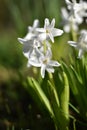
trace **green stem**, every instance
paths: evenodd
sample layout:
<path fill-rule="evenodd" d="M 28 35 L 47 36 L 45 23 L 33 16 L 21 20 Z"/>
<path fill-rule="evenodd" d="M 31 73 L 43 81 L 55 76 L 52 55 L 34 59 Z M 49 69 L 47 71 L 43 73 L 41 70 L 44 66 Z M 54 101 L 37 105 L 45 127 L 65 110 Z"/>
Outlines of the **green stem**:
<path fill-rule="evenodd" d="M 77 41 L 77 33 L 73 28 L 73 23 L 74 25 L 73 21 L 73 17 L 71 23 L 71 33 L 73 41 Z"/>
<path fill-rule="evenodd" d="M 44 50 L 44 54 L 46 54 L 47 48 L 45 39 L 43 42 Z"/>

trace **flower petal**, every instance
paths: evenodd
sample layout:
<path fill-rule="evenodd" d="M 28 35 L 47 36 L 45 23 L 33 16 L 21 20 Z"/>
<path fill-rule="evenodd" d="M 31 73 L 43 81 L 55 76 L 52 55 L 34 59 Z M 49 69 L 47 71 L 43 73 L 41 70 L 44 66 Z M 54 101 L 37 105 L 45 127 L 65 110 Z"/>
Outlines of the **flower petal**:
<path fill-rule="evenodd" d="M 27 40 L 22 38 L 18 38 L 18 41 L 22 44 L 24 44 Z"/>
<path fill-rule="evenodd" d="M 33 28 L 37 28 L 39 25 L 39 20 L 37 19 L 35 19 L 33 23 Z"/>
<path fill-rule="evenodd" d="M 50 23 L 48 18 L 45 18 L 45 23 L 44 28 L 47 28 L 48 27 Z"/>
<path fill-rule="evenodd" d="M 81 49 L 79 49 L 78 58 L 82 58 L 83 52 L 83 50 Z"/>
<path fill-rule="evenodd" d="M 51 27 L 54 28 L 55 24 L 55 19 L 53 18 L 51 22 Z"/>
<path fill-rule="evenodd" d="M 46 65 L 43 64 L 41 67 L 41 75 L 43 79 L 45 75 Z"/>
<path fill-rule="evenodd" d="M 30 58 L 29 60 L 29 64 L 36 67 L 41 67 L 41 63 L 39 63 L 37 59 L 34 59 Z"/>
<path fill-rule="evenodd" d="M 65 24 L 64 27 L 63 27 L 65 32 L 68 33 L 70 32 L 70 26 L 67 22 L 66 26 Z"/>
<path fill-rule="evenodd" d="M 59 36 L 63 34 L 63 30 L 55 28 L 52 29 L 52 34 L 55 38 L 55 36 Z"/>
<path fill-rule="evenodd" d="M 38 34 L 40 35 L 38 36 L 40 41 L 42 41 L 46 40 L 46 33 L 40 33 L 42 34 Z"/>
<path fill-rule="evenodd" d="M 50 73 L 54 73 L 54 68 L 52 67 L 47 67 L 46 70 Z"/>
<path fill-rule="evenodd" d="M 36 31 L 44 33 L 45 32 L 46 34 L 46 29 L 42 28 L 37 28 Z"/>
<path fill-rule="evenodd" d="M 48 34 L 48 35 L 53 43 L 54 43 L 54 38 L 51 32 L 49 33 Z"/>
<path fill-rule="evenodd" d="M 66 4 L 70 4 L 72 3 L 68 0 L 65 0 Z"/>
<path fill-rule="evenodd" d="M 36 35 L 33 33 L 32 32 L 28 32 L 26 36 L 24 38 L 25 40 L 29 40 L 33 39 Z"/>
<path fill-rule="evenodd" d="M 33 45 L 33 41 L 26 41 L 24 44 L 23 48 L 23 52 L 25 52 L 25 53 L 33 49 L 32 47 Z"/>
<path fill-rule="evenodd" d="M 62 19 L 67 20 L 68 20 L 69 15 L 67 10 L 65 9 L 67 8 L 62 7 L 61 11 L 62 15 Z"/>
<path fill-rule="evenodd" d="M 24 56 L 27 58 L 29 58 L 29 52 L 25 53 L 23 51 Z"/>
<path fill-rule="evenodd" d="M 52 66 L 57 67 L 61 65 L 61 64 L 56 61 L 50 60 L 49 65 Z"/>
<path fill-rule="evenodd" d="M 72 41 L 68 41 L 68 45 L 69 44 L 74 47 L 77 47 L 77 42 Z"/>

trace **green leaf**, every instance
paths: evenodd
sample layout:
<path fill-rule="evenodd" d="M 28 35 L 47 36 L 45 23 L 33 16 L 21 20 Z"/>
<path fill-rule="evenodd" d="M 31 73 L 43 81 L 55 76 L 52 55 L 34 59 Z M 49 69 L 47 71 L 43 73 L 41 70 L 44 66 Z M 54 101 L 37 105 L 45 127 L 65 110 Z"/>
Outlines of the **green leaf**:
<path fill-rule="evenodd" d="M 70 86 L 67 87 L 66 79 L 65 78 L 64 85 L 65 85 L 63 90 L 61 94 L 61 100 L 59 100 L 59 97 L 57 96 L 59 96 L 56 89 L 57 85 L 56 87 L 50 82 L 52 81 L 48 81 L 49 89 L 50 96 L 51 106 L 53 110 L 54 114 L 54 119 L 55 123 L 59 129 L 63 130 L 67 130 L 68 129 L 69 121 L 69 112 L 68 108 L 69 98 L 69 89 L 67 93 L 67 91 L 66 86 L 67 88 Z M 68 94 L 68 97 L 67 95 Z"/>
<path fill-rule="evenodd" d="M 69 84 L 67 76 L 65 72 L 63 72 L 63 88 L 61 94 L 61 100 L 60 100 L 62 111 L 64 112 L 64 116 L 65 116 L 68 123 L 69 119 Z"/>
<path fill-rule="evenodd" d="M 28 82 L 31 86 L 41 101 L 45 106 L 49 112 L 52 118 L 54 116 L 53 113 L 52 109 L 50 105 L 50 103 L 48 99 L 43 91 L 40 86 L 34 78 L 29 78 L 28 76 Z M 35 96 L 35 98 L 36 98 L 36 97 Z"/>

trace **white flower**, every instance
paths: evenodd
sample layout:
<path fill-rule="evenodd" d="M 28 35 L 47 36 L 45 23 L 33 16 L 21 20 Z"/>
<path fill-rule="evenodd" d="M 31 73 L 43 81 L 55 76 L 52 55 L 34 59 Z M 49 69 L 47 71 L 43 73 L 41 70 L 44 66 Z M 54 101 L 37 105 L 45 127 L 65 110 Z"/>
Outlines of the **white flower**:
<path fill-rule="evenodd" d="M 28 27 L 28 31 L 27 35 L 23 38 L 18 38 L 19 42 L 23 44 L 26 42 L 30 41 L 28 40 L 33 40 L 33 39 L 38 37 L 38 32 L 36 30 L 37 27 L 39 27 L 39 20 L 38 19 L 34 20 L 33 25 L 34 26 L 30 26 Z"/>
<path fill-rule="evenodd" d="M 57 36 L 63 35 L 62 34 L 63 32 L 64 31 L 56 28 L 54 28 L 55 24 L 55 19 L 52 20 L 50 24 L 48 17 L 47 19 L 46 17 L 45 21 L 44 28 L 37 28 L 37 31 L 41 33 L 39 36 L 39 37 L 41 40 L 45 40 L 49 38 L 50 38 L 53 43 L 54 41 L 54 37 Z"/>
<path fill-rule="evenodd" d="M 78 57 L 79 58 L 80 58 L 84 55 L 82 54 L 87 51 L 87 31 L 86 30 L 82 30 L 81 33 L 80 38 L 79 36 L 78 42 L 70 41 L 68 41 L 69 44 L 74 47 L 78 49 L 79 50 Z"/>
<path fill-rule="evenodd" d="M 35 20 L 33 26 L 34 27 L 30 27 L 29 25 L 29 31 L 27 35 L 23 38 L 18 38 L 19 42 L 23 44 L 23 54 L 28 58 L 28 62 L 27 66 L 30 67 L 30 66 L 41 67 L 41 75 L 43 79 L 45 75 L 45 71 L 47 71 L 51 73 L 55 72 L 53 67 L 57 67 L 61 65 L 56 61 L 50 59 L 52 58 L 51 46 L 48 40 L 49 37 L 53 43 L 54 41 L 54 37 L 57 36 L 62 35 L 63 31 L 59 29 L 55 28 L 54 27 L 55 23 L 55 19 L 53 19 L 50 25 L 49 19 L 45 19 L 45 23 L 44 28 L 37 28 L 38 24 L 38 20 Z"/>
<path fill-rule="evenodd" d="M 34 26 L 29 26 L 28 28 L 28 32 L 26 36 L 23 38 L 18 38 L 18 41 L 23 44 L 23 54 L 28 58 L 29 58 L 31 53 L 32 53 L 33 50 L 37 48 L 41 45 L 39 40 L 38 37 L 38 32 L 36 30 L 37 27 L 39 27 L 39 21 L 38 19 L 34 20 L 33 25 Z"/>
<path fill-rule="evenodd" d="M 39 20 L 37 19 L 35 19 L 33 23 L 33 26 L 29 26 L 28 28 L 28 32 L 26 36 L 25 35 L 24 39 L 29 40 L 30 40 L 38 36 L 38 32 L 36 30 L 37 27 L 39 27 Z"/>
<path fill-rule="evenodd" d="M 45 75 L 45 71 L 50 72 L 48 73 L 53 73 L 54 72 L 54 68 L 52 67 L 57 67 L 61 65 L 56 61 L 52 60 L 51 61 L 52 55 L 52 51 L 51 53 L 50 47 L 46 52 L 46 54 L 40 53 L 39 54 L 38 56 L 38 52 L 37 53 L 38 57 L 39 55 L 38 59 L 37 56 L 31 56 L 30 61 L 29 59 L 29 64 L 34 66 L 37 67 L 41 67 L 41 75 L 43 79 Z"/>
<path fill-rule="evenodd" d="M 62 16 L 62 20 L 63 28 L 66 33 L 69 33 L 73 27 L 73 30 L 78 31 L 78 25 L 75 19 L 71 18 L 69 18 L 69 14 L 67 10 L 65 10 L 67 9 L 63 7 L 61 10 Z"/>
<path fill-rule="evenodd" d="M 75 18 L 78 24 L 81 24 L 83 21 L 83 17 L 87 17 L 87 11 L 86 13 L 87 7 L 87 3 L 81 0 L 79 1 L 81 2 L 77 3 L 76 0 L 72 0 L 72 2 L 68 1 L 70 0 L 65 0 L 66 3 L 68 8 L 70 11 L 70 17 L 71 17 Z"/>
<path fill-rule="evenodd" d="M 23 47 L 23 51 L 24 57 L 25 55 L 28 59 L 29 58 L 32 52 L 36 50 L 34 49 L 36 49 L 41 46 L 41 44 L 38 40 L 34 39 L 36 40 L 28 40 L 20 38 L 18 38 L 19 41 L 24 44 Z"/>

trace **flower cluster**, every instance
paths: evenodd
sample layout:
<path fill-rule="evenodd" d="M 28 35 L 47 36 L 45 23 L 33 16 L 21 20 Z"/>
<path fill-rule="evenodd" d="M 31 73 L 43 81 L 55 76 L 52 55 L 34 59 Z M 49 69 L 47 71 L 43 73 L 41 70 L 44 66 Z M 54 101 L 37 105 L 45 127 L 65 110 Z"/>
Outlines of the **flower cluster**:
<path fill-rule="evenodd" d="M 87 16 L 87 2 L 86 2 L 82 0 L 80 0 L 77 4 L 76 0 L 72 0 L 72 2 L 68 0 L 65 0 L 66 4 L 67 4 L 67 8 L 69 10 L 66 10 L 66 8 L 63 7 L 61 10 L 62 14 L 63 24 L 64 25 L 63 28 L 65 32 L 69 33 L 70 31 L 72 32 L 76 32 L 77 34 L 81 34 L 80 35 L 78 39 L 78 41 L 68 41 L 69 45 L 70 45 L 78 49 L 79 50 L 78 54 L 78 58 L 82 58 L 82 57 L 85 51 L 86 53 L 87 49 L 87 30 L 81 30 L 80 33 L 79 32 L 79 27 L 78 25 L 82 24 L 84 22 L 84 18 L 86 18 Z"/>
<path fill-rule="evenodd" d="M 41 75 L 43 79 L 45 75 L 45 70 L 51 73 L 55 72 L 53 67 L 57 67 L 61 65 L 56 61 L 52 60 L 52 56 L 51 45 L 49 41 L 50 39 L 53 44 L 54 42 L 54 38 L 55 36 L 59 36 L 63 34 L 63 31 L 60 29 L 58 29 L 54 27 L 55 25 L 55 19 L 52 20 L 50 24 L 50 22 L 48 18 L 45 19 L 44 27 L 42 28 L 39 27 L 39 20 L 35 19 L 32 27 L 30 26 L 28 27 L 28 31 L 27 35 L 23 38 L 18 38 L 19 42 L 23 44 L 23 51 L 24 55 L 28 58 L 28 66 L 42 67 L 41 68 Z"/>
<path fill-rule="evenodd" d="M 38 19 L 34 20 L 33 26 L 29 26 L 27 35 L 23 38 L 18 38 L 19 42 L 23 44 L 23 53 L 28 59 L 28 67 L 33 66 L 42 68 L 41 69 L 41 75 L 43 79 L 45 75 L 45 71 L 52 73 L 54 72 L 54 67 L 57 67 L 61 65 L 56 61 L 52 60 L 52 59 L 51 42 L 54 43 L 54 37 L 59 36 L 63 34 L 63 30 L 55 28 L 55 19 L 52 19 L 51 23 L 48 18 L 45 18 L 44 25 L 44 26 L 42 29 L 39 25 L 39 21 Z M 66 8 L 62 8 L 61 10 L 62 12 L 63 26 L 64 24 L 63 28 L 65 32 L 73 32 L 73 31 L 77 33 L 78 29 L 78 25 L 79 25 L 84 21 L 84 17 L 87 17 L 87 2 L 80 0 L 77 4 L 76 0 L 72 0 L 72 2 L 68 0 L 65 0 L 67 6 L 67 10 Z M 79 58 L 81 58 L 84 52 L 87 51 L 87 30 L 83 30 L 80 32 L 80 36 L 77 42 L 75 41 L 68 41 L 68 43 L 72 46 L 73 46 L 79 50 L 78 57 Z"/>
<path fill-rule="evenodd" d="M 74 47 L 78 49 L 78 51 L 79 49 L 78 58 L 82 58 L 84 52 L 87 52 L 87 30 L 83 30 L 80 32 L 80 36 L 77 42 L 73 41 L 68 41 L 69 44 Z"/>
<path fill-rule="evenodd" d="M 61 9 L 63 22 L 64 26 L 64 31 L 66 32 L 70 32 L 71 30 L 72 29 L 76 31 L 78 31 L 78 25 L 79 25 L 83 22 L 83 18 L 86 17 L 87 17 L 87 2 L 86 2 L 82 0 L 79 1 L 79 3 L 76 2 L 76 0 L 72 0 L 72 2 L 68 0 L 65 0 L 67 6 L 67 10 L 66 8 L 63 8 Z"/>

